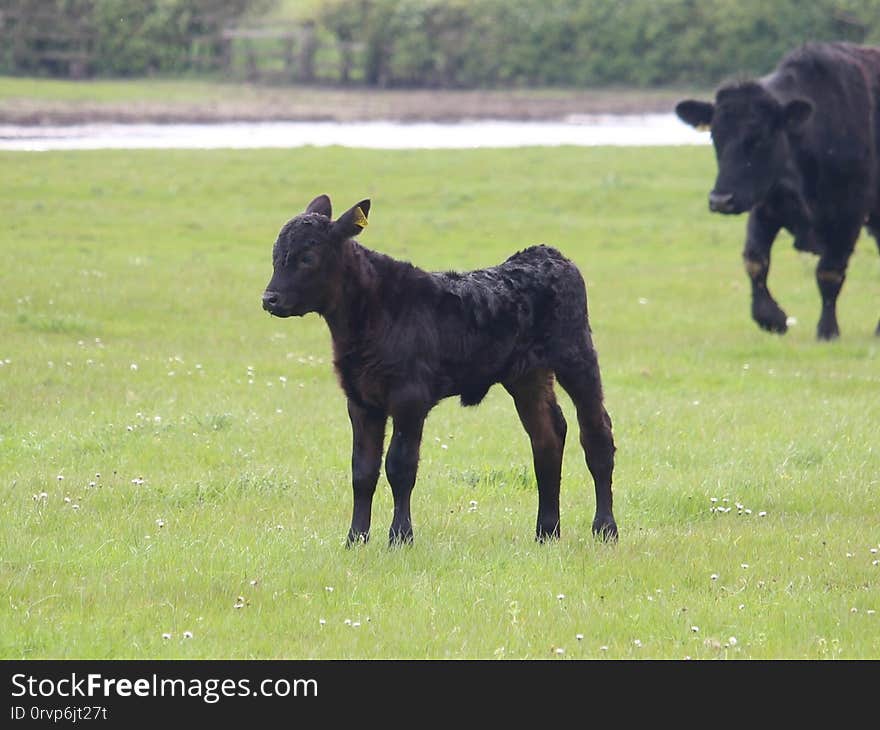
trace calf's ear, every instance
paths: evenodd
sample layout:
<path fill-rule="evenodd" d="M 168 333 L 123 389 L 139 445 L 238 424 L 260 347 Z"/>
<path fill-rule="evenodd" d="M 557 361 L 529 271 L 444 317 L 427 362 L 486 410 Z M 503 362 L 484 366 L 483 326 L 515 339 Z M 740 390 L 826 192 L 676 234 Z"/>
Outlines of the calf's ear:
<path fill-rule="evenodd" d="M 334 233 L 344 238 L 350 238 L 358 235 L 368 224 L 367 218 L 370 208 L 370 199 L 364 199 L 341 215 L 333 224 L 332 229 Z"/>
<path fill-rule="evenodd" d="M 320 195 L 310 202 L 305 211 L 307 213 L 317 213 L 325 216 L 328 218 L 332 218 L 332 207 L 330 199 L 327 195 Z"/>
<path fill-rule="evenodd" d="M 783 125 L 789 130 L 794 131 L 804 123 L 809 118 L 813 111 L 813 107 L 811 103 L 807 101 L 799 99 L 795 99 L 787 103 L 782 110 L 782 117 Z"/>
<path fill-rule="evenodd" d="M 675 108 L 675 112 L 680 119 L 686 123 L 700 130 L 708 128 L 711 124 L 714 111 L 714 103 L 692 100 L 685 100 L 678 103 Z"/>

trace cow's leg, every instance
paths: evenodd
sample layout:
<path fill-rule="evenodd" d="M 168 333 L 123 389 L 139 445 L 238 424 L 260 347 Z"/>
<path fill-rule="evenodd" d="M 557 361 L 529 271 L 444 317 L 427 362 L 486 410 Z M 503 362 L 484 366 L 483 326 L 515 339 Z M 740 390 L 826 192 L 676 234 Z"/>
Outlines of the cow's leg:
<path fill-rule="evenodd" d="M 878 248 L 878 252 L 880 252 L 880 213 L 873 213 L 868 217 L 867 226 L 868 230 L 874 238 Z M 875 335 L 880 337 L 880 320 L 875 330 Z"/>
<path fill-rule="evenodd" d="M 363 408 L 349 399 L 348 410 L 353 432 L 351 467 L 352 471 L 353 497 L 353 510 L 351 524 L 347 539 L 347 547 L 359 542 L 367 542 L 369 538 L 372 501 L 380 470 L 387 416 L 381 411 Z"/>
<path fill-rule="evenodd" d="M 389 532 L 389 545 L 413 542 L 413 533 L 410 509 L 411 494 L 416 479 L 424 421 L 428 409 L 416 406 L 404 406 L 392 412 L 393 424 L 393 431 L 385 463 L 386 474 L 392 490 L 394 505 L 393 519 Z"/>
<path fill-rule="evenodd" d="M 617 539 L 618 529 L 613 514 L 612 478 L 615 448 L 610 417 L 604 406 L 603 395 L 598 359 L 588 331 L 584 331 L 581 345 L 567 352 L 565 358 L 556 369 L 556 375 L 560 384 L 568 393 L 576 406 L 580 433 L 580 442 L 585 454 L 586 463 L 594 481 L 596 500 L 596 510 L 591 531 L 602 539 L 612 541 Z"/>
<path fill-rule="evenodd" d="M 836 302 L 845 280 L 847 266 L 861 228 L 861 221 L 847 230 L 838 230 L 826 236 L 826 245 L 817 265 L 815 274 L 822 301 L 820 318 L 817 327 L 817 340 L 832 340 L 840 336 L 836 313 Z"/>
<path fill-rule="evenodd" d="M 787 331 L 787 316 L 774 299 L 767 286 L 767 279 L 769 272 L 771 247 L 781 227 L 779 222 L 760 208 L 756 208 L 749 215 L 747 227 L 747 236 L 743 256 L 744 265 L 751 282 L 752 317 L 759 326 L 767 331 L 782 334 Z"/>
<path fill-rule="evenodd" d="M 560 535 L 559 497 L 563 451 L 567 428 L 566 422 L 554 395 L 552 371 L 542 369 L 530 372 L 514 381 L 506 382 L 504 386 L 512 396 L 521 422 L 530 439 L 539 500 L 536 527 L 536 539 L 542 542 L 548 539 L 558 539 Z"/>

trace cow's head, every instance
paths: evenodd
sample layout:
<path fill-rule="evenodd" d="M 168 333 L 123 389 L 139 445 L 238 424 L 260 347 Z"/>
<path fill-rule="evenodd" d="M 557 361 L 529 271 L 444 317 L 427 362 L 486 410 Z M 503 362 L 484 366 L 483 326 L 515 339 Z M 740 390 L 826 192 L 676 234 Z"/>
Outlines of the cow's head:
<path fill-rule="evenodd" d="M 262 305 L 265 310 L 278 317 L 301 316 L 310 312 L 324 313 L 340 294 L 342 285 L 342 255 L 343 243 L 358 234 L 367 224 L 370 200 L 363 200 L 340 216 L 336 221 L 331 220 L 332 212 L 331 202 L 328 196 L 322 195 L 315 198 L 302 214 L 296 216 L 283 226 L 273 246 L 273 275 L 262 296 Z"/>
<path fill-rule="evenodd" d="M 687 100 L 677 103 L 675 110 L 680 119 L 697 128 L 710 128 L 718 165 L 718 172 L 714 187 L 709 196 L 709 206 L 712 211 L 727 214 L 738 214 L 749 210 L 763 199 L 783 179 L 790 162 L 789 133 L 796 133 L 812 113 L 813 107 L 809 102 L 797 99 L 782 104 L 757 82 L 748 82 L 727 86 L 718 90 L 715 103 Z"/>

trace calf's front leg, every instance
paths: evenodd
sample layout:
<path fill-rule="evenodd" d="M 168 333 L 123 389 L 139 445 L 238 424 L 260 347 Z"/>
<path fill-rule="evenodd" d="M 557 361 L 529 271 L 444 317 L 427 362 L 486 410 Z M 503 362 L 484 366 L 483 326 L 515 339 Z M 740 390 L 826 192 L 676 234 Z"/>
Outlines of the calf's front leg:
<path fill-rule="evenodd" d="M 413 533 L 410 509 L 411 494 L 416 478 L 425 414 L 409 412 L 393 416 L 394 428 L 386 459 L 385 469 L 392 491 L 394 503 L 394 510 L 392 522 L 389 532 L 389 544 L 393 545 L 413 542 Z"/>
<path fill-rule="evenodd" d="M 352 458 L 353 511 L 351 524 L 346 543 L 349 547 L 356 543 L 365 543 L 369 540 L 372 501 L 380 471 L 387 415 L 383 412 L 373 409 L 368 409 L 348 400 L 348 411 L 353 431 Z"/>

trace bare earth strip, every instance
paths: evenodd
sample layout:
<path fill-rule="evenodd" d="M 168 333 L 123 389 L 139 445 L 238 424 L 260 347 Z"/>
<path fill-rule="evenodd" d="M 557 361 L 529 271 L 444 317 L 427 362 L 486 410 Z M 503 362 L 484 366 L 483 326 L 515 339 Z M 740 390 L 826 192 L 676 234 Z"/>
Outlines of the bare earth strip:
<path fill-rule="evenodd" d="M 64 100 L 24 97 L 7 97 L 0 103 L 0 124 L 49 125 L 91 123 L 198 123 L 241 121 L 341 121 L 395 120 L 412 122 L 493 119 L 528 120 L 560 120 L 574 115 L 660 113 L 670 112 L 683 92 L 674 90 L 544 90 L 510 91 L 388 90 L 338 89 L 297 87 L 280 88 L 231 85 L 226 89 L 219 84 L 216 93 L 193 100 L 169 99 L 103 101 L 82 99 Z"/>

